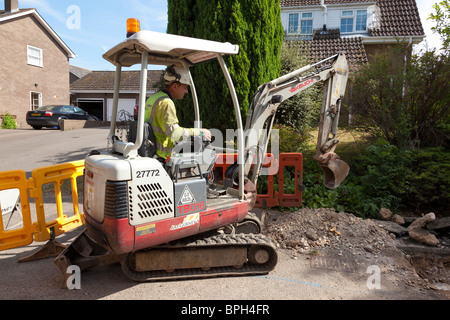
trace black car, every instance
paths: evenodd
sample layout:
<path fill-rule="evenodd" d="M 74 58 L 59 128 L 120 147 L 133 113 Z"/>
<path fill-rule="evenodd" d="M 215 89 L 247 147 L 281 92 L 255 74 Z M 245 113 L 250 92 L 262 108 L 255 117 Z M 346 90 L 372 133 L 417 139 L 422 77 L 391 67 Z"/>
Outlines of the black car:
<path fill-rule="evenodd" d="M 31 126 L 35 129 L 40 129 L 43 127 L 56 127 L 60 128 L 60 122 L 65 119 L 76 120 L 99 120 L 94 116 L 90 115 L 79 107 L 68 105 L 46 105 L 48 106 L 43 106 L 33 111 L 28 111 L 26 115 L 26 120 L 27 124 Z"/>

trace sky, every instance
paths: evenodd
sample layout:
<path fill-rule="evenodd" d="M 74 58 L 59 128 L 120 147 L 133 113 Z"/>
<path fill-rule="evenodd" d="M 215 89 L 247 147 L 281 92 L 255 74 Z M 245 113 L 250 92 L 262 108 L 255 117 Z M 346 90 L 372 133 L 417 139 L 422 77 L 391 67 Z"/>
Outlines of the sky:
<path fill-rule="evenodd" d="M 131 18 L 140 19 L 141 29 L 165 33 L 167 26 L 167 1 L 155 0 L 25 0 L 19 0 L 19 8 L 36 8 L 38 12 L 75 54 L 76 58 L 70 60 L 71 65 L 91 70 L 115 70 L 112 64 L 102 58 L 103 53 L 126 39 L 126 19 Z M 426 34 L 426 41 L 418 47 L 439 48 L 441 43 L 438 35 L 434 34 L 431 30 L 433 22 L 427 19 L 433 10 L 432 5 L 439 0 L 416 0 L 424 29 Z M 4 8 L 4 1 L 0 0 L 0 10 Z"/>

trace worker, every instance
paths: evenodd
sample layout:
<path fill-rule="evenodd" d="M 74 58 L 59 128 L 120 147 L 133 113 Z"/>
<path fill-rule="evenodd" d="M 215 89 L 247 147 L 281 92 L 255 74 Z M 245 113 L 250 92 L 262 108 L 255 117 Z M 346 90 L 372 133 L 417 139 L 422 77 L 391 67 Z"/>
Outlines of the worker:
<path fill-rule="evenodd" d="M 185 141 L 191 136 L 202 136 L 206 141 L 211 141 L 211 133 L 208 129 L 188 128 L 180 127 L 175 108 L 174 100 L 182 100 L 187 91 L 190 84 L 190 79 L 188 71 L 182 68 L 178 68 L 171 66 L 166 69 L 164 76 L 165 86 L 163 90 L 153 95 L 147 100 L 145 108 L 145 122 L 150 123 L 155 134 L 157 150 L 156 153 L 159 160 L 167 159 L 171 154 L 171 152 L 176 142 Z"/>

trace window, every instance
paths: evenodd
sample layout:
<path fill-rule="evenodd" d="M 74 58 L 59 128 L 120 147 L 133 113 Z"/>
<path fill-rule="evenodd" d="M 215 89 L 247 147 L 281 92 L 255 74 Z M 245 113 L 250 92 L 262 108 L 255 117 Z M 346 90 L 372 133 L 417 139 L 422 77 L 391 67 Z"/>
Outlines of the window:
<path fill-rule="evenodd" d="M 341 13 L 341 25 L 340 29 L 341 33 L 350 33 L 360 31 L 367 31 L 367 10 L 346 10 L 342 10 Z M 355 11 L 357 12 L 355 17 Z"/>
<path fill-rule="evenodd" d="M 356 19 L 356 26 L 355 30 L 358 31 L 366 31 L 367 29 L 367 10 L 357 10 Z"/>
<path fill-rule="evenodd" d="M 85 111 L 78 107 L 75 107 L 73 108 L 75 113 L 85 114 Z"/>
<path fill-rule="evenodd" d="M 294 33 L 298 33 L 299 25 L 299 14 L 297 13 L 293 13 L 295 14 L 289 14 L 289 20 L 288 33 L 290 34 Z"/>
<path fill-rule="evenodd" d="M 301 28 L 301 34 L 306 35 L 312 35 L 313 31 L 313 26 L 312 13 L 302 13 Z"/>
<path fill-rule="evenodd" d="M 41 94 L 40 92 L 31 92 L 31 110 L 35 110 L 39 108 L 40 107 L 42 103 Z"/>
<path fill-rule="evenodd" d="M 30 65 L 41 67 L 43 67 L 43 60 L 42 49 L 41 49 L 28 45 L 27 48 L 27 63 Z"/>
<path fill-rule="evenodd" d="M 353 32 L 353 20 L 354 22 L 353 14 L 354 16 L 353 10 L 349 10 L 345 11 L 342 11 L 341 14 L 341 26 L 340 31 L 343 33 Z"/>
<path fill-rule="evenodd" d="M 307 12 L 303 13 L 295 13 L 289 14 L 289 19 L 288 34 L 292 34 L 311 35 L 313 34 L 313 16 L 312 12 Z"/>
<path fill-rule="evenodd" d="M 62 112 L 69 113 L 74 113 L 74 108 L 71 106 L 63 106 L 62 108 Z"/>

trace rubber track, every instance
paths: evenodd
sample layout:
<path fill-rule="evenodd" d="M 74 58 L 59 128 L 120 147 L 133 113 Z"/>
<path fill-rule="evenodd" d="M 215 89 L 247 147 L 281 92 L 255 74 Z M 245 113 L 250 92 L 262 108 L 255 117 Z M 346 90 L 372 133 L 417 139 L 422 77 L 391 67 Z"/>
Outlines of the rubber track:
<path fill-rule="evenodd" d="M 212 247 L 235 246 L 256 246 L 263 247 L 269 254 L 269 260 L 264 264 L 253 264 L 247 261 L 242 267 L 238 269 L 232 266 L 212 268 L 208 270 L 204 270 L 200 268 L 192 269 L 179 269 L 172 272 L 167 272 L 163 270 L 139 272 L 132 269 L 129 262 L 132 253 L 126 255 L 121 262 L 123 271 L 126 276 L 133 281 L 142 282 L 177 280 L 232 276 L 257 275 L 266 274 L 275 268 L 278 259 L 275 247 L 266 236 L 259 234 L 236 234 L 232 235 L 222 234 L 187 243 L 183 241 L 155 247 L 152 249 L 160 249 L 164 248 L 171 249 L 175 248 Z"/>

